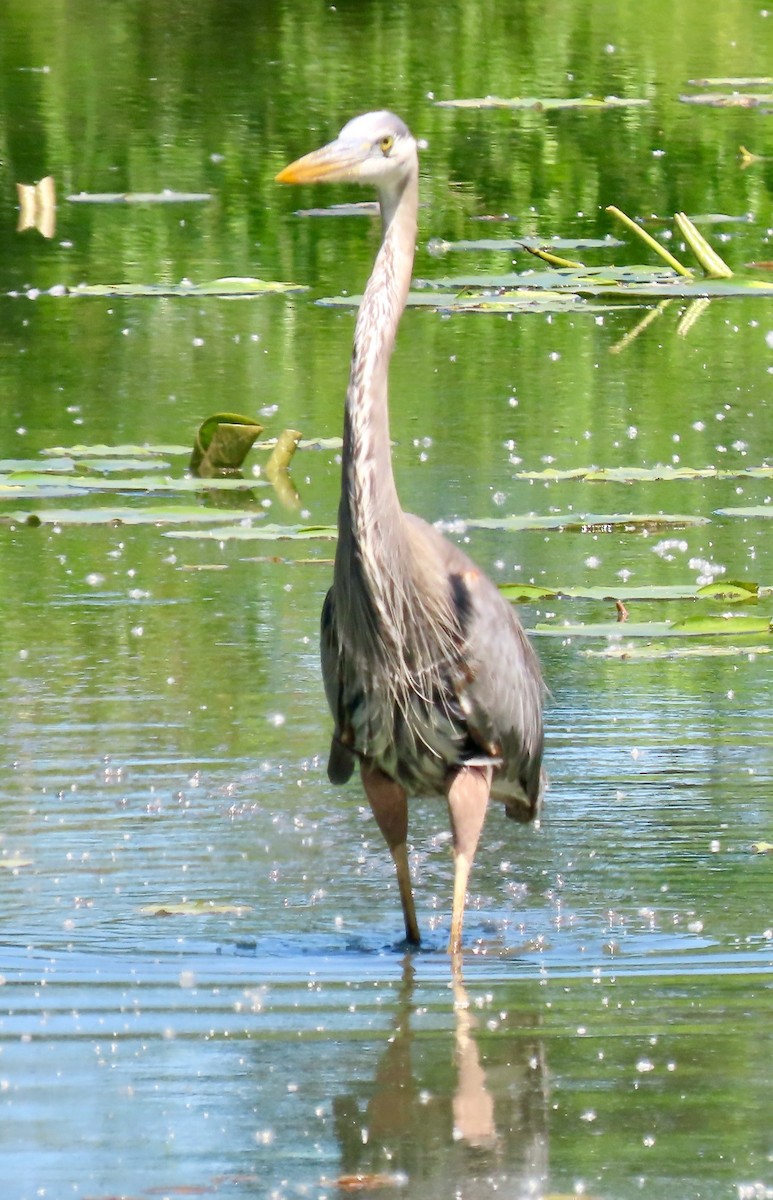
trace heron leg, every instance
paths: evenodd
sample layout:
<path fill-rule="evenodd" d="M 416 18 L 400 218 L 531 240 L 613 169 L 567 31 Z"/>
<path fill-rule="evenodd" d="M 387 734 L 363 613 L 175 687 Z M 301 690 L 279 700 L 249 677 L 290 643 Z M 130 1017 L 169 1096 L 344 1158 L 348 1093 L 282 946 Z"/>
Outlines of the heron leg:
<path fill-rule="evenodd" d="M 406 939 L 410 944 L 419 945 L 421 941 L 416 915 L 411 883 L 407 849 L 408 809 L 406 792 L 399 784 L 377 768 L 361 763 L 361 776 L 364 789 L 374 815 L 394 861 L 405 925 Z"/>
<path fill-rule="evenodd" d="M 464 767 L 454 774 L 447 788 L 447 797 L 453 840 L 454 866 L 454 887 L 451 932 L 448 950 L 450 954 L 458 954 L 461 949 L 462 928 L 468 880 L 484 821 L 491 787 L 492 771 L 490 767 Z"/>

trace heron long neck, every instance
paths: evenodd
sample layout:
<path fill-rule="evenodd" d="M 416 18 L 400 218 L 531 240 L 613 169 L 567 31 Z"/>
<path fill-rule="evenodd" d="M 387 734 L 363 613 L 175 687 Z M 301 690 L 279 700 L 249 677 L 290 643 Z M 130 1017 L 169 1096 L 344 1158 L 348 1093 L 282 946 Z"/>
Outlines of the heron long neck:
<path fill-rule="evenodd" d="M 401 552 L 402 517 L 392 471 L 387 394 L 388 370 L 397 330 L 410 285 L 417 229 L 418 181 L 416 172 L 410 174 L 399 192 L 381 197 L 383 239 L 358 312 L 345 414 L 341 504 L 339 514 L 339 555 L 350 559 L 353 553 L 375 572 L 389 570 L 389 558 Z"/>

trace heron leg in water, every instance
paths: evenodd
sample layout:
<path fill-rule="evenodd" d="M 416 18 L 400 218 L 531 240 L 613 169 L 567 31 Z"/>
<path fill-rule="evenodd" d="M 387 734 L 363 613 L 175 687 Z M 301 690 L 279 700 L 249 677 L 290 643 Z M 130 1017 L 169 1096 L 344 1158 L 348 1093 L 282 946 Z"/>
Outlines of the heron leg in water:
<path fill-rule="evenodd" d="M 405 925 L 406 940 L 415 945 L 421 944 L 413 897 L 407 851 L 408 805 L 406 792 L 399 784 L 377 768 L 361 763 L 361 774 L 363 785 L 373 813 L 391 853 L 395 865 Z"/>
<path fill-rule="evenodd" d="M 490 767 L 463 767 L 453 776 L 447 790 L 448 805 L 453 838 L 454 866 L 454 887 L 451 932 L 448 950 L 450 954 L 458 954 L 461 949 L 462 928 L 468 880 L 486 813 L 491 785 L 492 771 Z"/>

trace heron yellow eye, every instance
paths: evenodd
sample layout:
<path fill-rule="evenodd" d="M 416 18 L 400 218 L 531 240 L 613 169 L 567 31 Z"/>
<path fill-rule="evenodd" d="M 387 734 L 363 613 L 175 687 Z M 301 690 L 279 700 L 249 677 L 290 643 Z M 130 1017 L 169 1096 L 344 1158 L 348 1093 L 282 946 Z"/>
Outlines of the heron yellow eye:
<path fill-rule="evenodd" d="M 388 155 L 394 143 L 394 137 L 390 135 L 385 135 L 380 139 L 378 144 L 382 152 L 385 156 Z"/>

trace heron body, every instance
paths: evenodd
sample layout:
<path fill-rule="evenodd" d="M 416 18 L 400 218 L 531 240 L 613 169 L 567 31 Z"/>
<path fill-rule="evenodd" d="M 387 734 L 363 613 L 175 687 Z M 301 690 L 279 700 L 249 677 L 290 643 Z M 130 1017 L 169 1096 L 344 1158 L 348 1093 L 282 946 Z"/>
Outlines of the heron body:
<path fill-rule="evenodd" d="M 334 579 L 322 611 L 321 652 L 325 690 L 335 724 L 327 773 L 334 784 L 346 783 L 358 762 L 367 797 L 395 861 L 408 942 L 420 943 L 407 858 L 407 796 L 436 794 L 447 798 L 454 845 L 455 872 L 450 951 L 459 952 L 467 883 L 490 795 L 504 802 L 508 816 L 527 822 L 538 814 L 542 793 L 542 680 L 538 661 L 513 610 L 493 584 L 462 551 L 420 518 L 401 511 L 392 469 L 387 394 L 388 366 L 410 284 L 417 230 L 418 158 L 416 143 L 402 120 L 383 110 L 350 120 L 335 141 L 287 166 L 276 178 L 289 183 L 354 181 L 375 186 L 380 202 L 384 235 L 358 312 L 345 411 L 341 494 Z"/>

